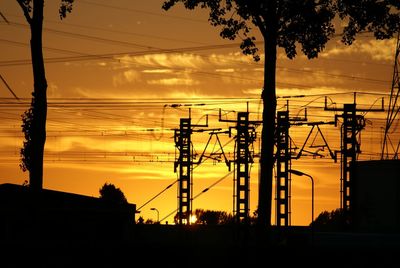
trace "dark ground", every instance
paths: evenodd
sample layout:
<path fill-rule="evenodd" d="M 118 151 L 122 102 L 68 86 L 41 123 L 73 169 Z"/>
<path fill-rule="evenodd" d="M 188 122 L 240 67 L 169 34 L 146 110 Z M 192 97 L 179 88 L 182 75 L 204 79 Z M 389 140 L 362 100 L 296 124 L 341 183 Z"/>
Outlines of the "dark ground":
<path fill-rule="evenodd" d="M 9 238 L 1 240 L 1 260 L 0 267 L 130 267 L 247 267 L 255 266 L 266 267 L 280 266 L 285 267 L 400 267 L 400 234 L 366 234 L 344 233 L 325 233 L 315 232 L 313 237 L 309 229 L 301 227 L 293 227 L 282 231 L 258 232 L 254 229 L 218 226 L 192 226 L 183 228 L 171 225 L 136 225 L 131 230 L 120 237 L 101 236 L 88 238 L 68 237 L 57 238 L 57 236 L 41 238 Z"/>

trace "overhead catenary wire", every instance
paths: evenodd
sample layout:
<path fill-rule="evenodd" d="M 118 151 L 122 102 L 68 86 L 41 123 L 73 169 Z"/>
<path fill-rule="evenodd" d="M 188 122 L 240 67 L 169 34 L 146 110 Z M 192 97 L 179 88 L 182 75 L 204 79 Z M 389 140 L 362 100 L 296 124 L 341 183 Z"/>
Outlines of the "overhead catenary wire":
<path fill-rule="evenodd" d="M 145 206 L 158 197 L 163 193 L 170 188 L 176 183 L 179 181 L 177 180 L 174 181 L 174 182 L 170 184 L 165 188 L 161 191 L 151 198 L 138 208 L 136 209 L 139 211 Z"/>
<path fill-rule="evenodd" d="M 0 73 L 0 78 L 4 84 L 7 88 L 17 101 L 21 101 L 20 100 L 14 92 L 6 81 Z"/>
<path fill-rule="evenodd" d="M 183 20 L 185 21 L 201 23 L 208 23 L 204 20 L 196 19 L 192 17 L 173 16 L 171 15 L 152 12 L 146 10 L 129 8 L 127 7 L 123 7 L 112 5 L 107 4 L 103 4 L 96 2 L 84 0 L 80 0 L 81 3 L 103 7 L 109 9 L 113 9 L 125 12 L 131 12 L 139 14 L 143 14 L 160 17 L 165 17 L 169 19 Z"/>
<path fill-rule="evenodd" d="M 0 15 L 7 24 L 9 24 L 10 23 L 6 17 L 4 16 L 2 12 L 0 12 Z"/>
<path fill-rule="evenodd" d="M 115 60 L 122 62 L 125 61 L 117 56 L 122 57 L 120 53 L 110 54 L 91 54 L 68 50 L 55 48 L 45 47 L 50 50 L 65 53 L 79 55 L 74 57 L 49 58 L 45 59 L 46 63 L 51 63 L 75 61 L 98 60 L 102 59 Z M 149 54 L 154 54 L 153 50 L 157 53 L 171 53 L 170 49 L 162 49 L 157 47 L 142 45 L 136 43 L 121 41 L 105 38 L 69 32 L 48 28 L 44 28 L 45 31 L 49 31 L 58 34 L 62 34 L 78 38 L 84 38 L 95 41 L 116 43 L 122 45 L 135 46 L 143 48 L 146 48 Z M 365 81 L 372 83 L 380 83 L 385 84 L 390 82 L 382 80 L 362 77 L 352 76 L 341 74 L 336 74 L 318 71 L 319 72 L 311 71 L 314 73 L 339 78 L 343 78 L 352 80 Z M 240 76 L 223 74 L 212 72 L 198 71 L 194 74 L 222 77 L 227 77 L 237 79 L 241 79 L 250 80 L 256 82 L 262 82 L 262 79 L 246 78 Z M 0 66 L 12 66 L 30 64 L 30 60 L 15 60 L 13 61 L 6 61 L 0 62 Z M 308 86 L 278 81 L 277 85 L 302 88 L 308 87 Z M 283 68 L 292 72 L 311 72 L 310 70 L 287 68 Z M 16 26 L 27 26 L 23 24 L 10 22 L 10 24 Z M 123 55 L 131 55 L 129 56 L 139 55 L 134 52 L 128 52 Z M 1 39 L 4 41 L 14 42 L 17 44 L 21 45 L 19 42 Z M 176 53 L 182 53 L 177 49 L 171 49 Z M 279 65 L 276 69 L 280 69 Z M 238 47 L 238 44 L 233 45 Z M 149 55 L 147 54 L 139 54 L 142 55 Z"/>
<path fill-rule="evenodd" d="M 205 193 L 218 184 L 225 179 L 235 171 L 231 171 L 229 172 L 217 180 L 209 186 L 205 188 L 200 192 L 194 196 L 193 196 L 192 200 L 198 199 L 197 198 Z M 171 212 L 160 220 L 160 222 L 168 218 L 172 215 L 178 211 L 178 209 L 175 209 L 175 210 Z"/>

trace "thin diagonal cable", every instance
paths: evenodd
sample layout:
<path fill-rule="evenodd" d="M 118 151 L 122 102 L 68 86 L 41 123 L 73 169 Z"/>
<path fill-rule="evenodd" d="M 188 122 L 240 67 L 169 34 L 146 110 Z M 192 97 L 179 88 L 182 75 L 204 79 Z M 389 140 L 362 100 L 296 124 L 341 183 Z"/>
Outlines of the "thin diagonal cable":
<path fill-rule="evenodd" d="M 149 203 L 160 195 L 165 191 L 171 187 L 177 182 L 179 181 L 177 180 L 176 180 L 171 184 L 169 185 L 164 189 L 149 200 L 146 202 L 141 206 L 136 210 L 139 210 Z"/>
<path fill-rule="evenodd" d="M 212 184 L 208 187 L 203 190 L 192 198 L 192 200 L 196 199 L 197 198 L 219 183 L 231 174 L 234 172 L 232 171 L 231 171 L 225 175 Z M 177 211 L 179 209 L 176 209 L 170 213 L 166 216 L 159 221 L 161 222 L 169 217 Z"/>

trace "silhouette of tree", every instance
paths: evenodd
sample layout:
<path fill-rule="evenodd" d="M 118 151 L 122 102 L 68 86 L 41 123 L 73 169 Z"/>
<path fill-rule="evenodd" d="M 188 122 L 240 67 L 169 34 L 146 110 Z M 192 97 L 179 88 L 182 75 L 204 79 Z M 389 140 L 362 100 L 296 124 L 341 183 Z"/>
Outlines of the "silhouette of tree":
<path fill-rule="evenodd" d="M 400 1 L 396 0 L 288 0 L 284 1 L 270 0 L 165 0 L 161 8 L 168 10 L 176 4 L 181 3 L 188 9 L 200 8 L 209 10 L 209 21 L 212 26 L 221 26 L 220 37 L 233 40 L 239 37 L 242 41 L 240 47 L 244 54 L 253 56 L 257 62 L 260 58 L 258 49 L 255 43 L 254 28 L 259 30 L 264 40 L 264 84 L 261 94 L 263 102 L 263 125 L 261 137 L 262 142 L 261 147 L 258 211 L 258 224 L 262 226 L 269 226 L 271 222 L 272 188 L 274 159 L 276 102 L 276 75 L 277 47 L 283 48 L 288 58 L 293 59 L 297 54 L 297 45 L 301 45 L 301 50 L 309 59 L 316 58 L 336 31 L 333 21 L 336 17 L 346 23 L 344 28 L 342 41 L 349 46 L 359 32 L 372 31 L 377 39 L 389 38 L 399 29 L 399 19 Z"/>
<path fill-rule="evenodd" d="M 233 223 L 233 216 L 230 214 L 224 211 L 207 210 L 201 209 L 196 209 L 194 213 L 195 214 L 197 219 L 196 223 L 198 224 L 209 225 L 220 225 L 229 224 Z"/>
<path fill-rule="evenodd" d="M 108 202 L 121 205 L 123 204 L 127 204 L 128 203 L 126 198 L 124 194 L 121 190 L 120 188 L 114 187 L 116 186 L 110 183 L 106 183 L 100 188 L 99 192 L 100 194 L 100 198 Z"/>
<path fill-rule="evenodd" d="M 346 218 L 343 213 L 343 210 L 339 208 L 335 209 L 330 212 L 326 211 L 321 212 L 318 216 L 311 224 L 313 225 L 314 229 L 314 230 L 323 231 L 342 231 L 346 230 Z"/>
<path fill-rule="evenodd" d="M 137 221 L 138 224 L 144 224 L 144 218 L 141 216 L 140 216 Z"/>
<path fill-rule="evenodd" d="M 179 224 L 179 217 L 180 219 L 179 215 L 179 212 L 175 214 L 174 218 L 174 222 L 175 224 Z M 188 212 L 182 212 L 182 219 L 186 219 L 187 218 L 186 216 Z"/>
<path fill-rule="evenodd" d="M 151 219 L 147 219 L 145 222 L 145 224 L 155 224 L 155 222 Z"/>
<path fill-rule="evenodd" d="M 29 185 L 32 189 L 41 190 L 43 185 L 43 167 L 44 147 L 46 139 L 47 100 L 47 84 L 42 48 L 42 36 L 43 20 L 44 0 L 16 0 L 21 8 L 26 20 L 30 26 L 31 36 L 30 44 L 31 48 L 31 53 L 33 76 L 34 83 L 31 104 L 30 108 L 22 114 L 22 131 L 26 140 L 23 143 L 23 147 L 20 152 L 21 156 L 21 162 L 20 167 L 24 172 L 29 170 Z M 65 18 L 67 13 L 71 12 L 73 0 L 61 0 L 59 11 L 60 19 Z"/>

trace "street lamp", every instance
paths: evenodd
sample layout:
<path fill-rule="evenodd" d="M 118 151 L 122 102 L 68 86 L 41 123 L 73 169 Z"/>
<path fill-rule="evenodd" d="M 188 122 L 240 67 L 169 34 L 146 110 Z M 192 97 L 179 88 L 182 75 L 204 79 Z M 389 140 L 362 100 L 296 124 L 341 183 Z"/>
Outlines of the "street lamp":
<path fill-rule="evenodd" d="M 312 176 L 303 172 L 297 170 L 289 169 L 291 170 L 287 170 L 291 173 L 300 176 L 306 176 L 310 178 L 312 185 L 312 197 L 311 201 L 312 205 L 311 216 L 312 220 L 311 221 L 311 227 L 314 219 L 314 181 Z"/>
<path fill-rule="evenodd" d="M 289 172 L 298 176 L 306 176 L 310 178 L 312 185 L 312 199 L 311 201 L 312 205 L 311 218 L 312 216 L 311 225 L 311 238 L 312 246 L 314 243 L 314 227 L 313 223 L 314 217 L 314 181 L 312 176 L 306 173 L 296 170 L 290 169 Z"/>
<path fill-rule="evenodd" d="M 154 208 L 150 208 L 150 210 L 153 210 L 157 212 L 157 223 L 159 223 L 159 213 L 158 209 L 153 207 Z"/>

